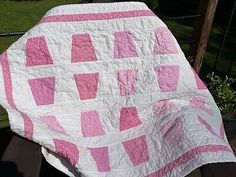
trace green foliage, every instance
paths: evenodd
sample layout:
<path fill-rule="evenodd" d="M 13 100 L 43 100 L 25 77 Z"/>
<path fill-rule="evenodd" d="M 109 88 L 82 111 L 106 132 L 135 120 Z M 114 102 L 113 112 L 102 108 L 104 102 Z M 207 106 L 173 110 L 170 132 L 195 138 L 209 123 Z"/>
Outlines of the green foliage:
<path fill-rule="evenodd" d="M 46 12 L 52 8 L 59 5 L 76 3 L 76 4 L 80 3 L 80 0 L 60 0 L 54 1 L 50 0 L 32 1 L 4 1 L 0 0 L 0 32 L 8 32 L 23 31 L 27 31 L 31 28 L 36 25 Z M 5 50 L 21 36 L 11 36 L 9 37 L 1 37 L 0 40 L 0 54 Z"/>
<path fill-rule="evenodd" d="M 236 82 L 236 78 L 230 78 L 227 76 L 223 79 L 216 75 L 213 73 L 207 75 L 207 76 L 210 81 L 208 85 L 208 87 L 214 98 L 219 108 L 223 115 L 227 114 L 228 113 L 236 111 L 236 92 L 231 88 L 231 84 L 235 82 Z"/>
<path fill-rule="evenodd" d="M 159 1 L 157 0 L 146 0 L 145 2 L 150 9 L 152 10 L 156 10 L 157 9 L 159 5 Z"/>

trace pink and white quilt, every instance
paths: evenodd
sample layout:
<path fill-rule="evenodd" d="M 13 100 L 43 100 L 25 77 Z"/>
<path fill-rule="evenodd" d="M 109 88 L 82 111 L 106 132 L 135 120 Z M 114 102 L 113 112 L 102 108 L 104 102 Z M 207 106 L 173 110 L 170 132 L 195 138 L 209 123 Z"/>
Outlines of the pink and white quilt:
<path fill-rule="evenodd" d="M 204 84 L 193 70 L 187 61 L 177 42 L 167 27 L 145 4 L 137 2 L 125 3 L 67 5 L 54 8 L 47 13 L 38 24 L 29 31 L 0 56 L 0 104 L 6 108 L 9 114 L 11 129 L 18 134 L 41 145 L 43 155 L 49 163 L 70 176 L 103 177 L 183 177 L 198 167 L 204 164 L 218 162 L 235 162 L 236 160 L 226 138 L 220 113 L 211 95 Z"/>

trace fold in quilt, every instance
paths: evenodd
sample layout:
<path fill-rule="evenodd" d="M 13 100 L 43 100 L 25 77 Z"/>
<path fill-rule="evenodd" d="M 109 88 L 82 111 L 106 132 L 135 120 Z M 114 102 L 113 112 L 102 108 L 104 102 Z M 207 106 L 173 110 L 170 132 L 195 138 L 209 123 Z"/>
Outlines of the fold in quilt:
<path fill-rule="evenodd" d="M 226 138 L 220 113 L 211 95 L 204 84 L 190 66 L 175 39 L 164 23 L 149 10 L 145 4 L 136 2 L 97 4 L 67 5 L 54 8 L 47 13 L 40 22 L 10 47 L 0 58 L 0 103 L 5 107 L 9 114 L 11 129 L 18 134 L 41 145 L 43 155 L 49 163 L 70 176 L 103 177 L 183 177 L 198 167 L 204 164 L 218 162 L 235 162 L 235 157 Z"/>

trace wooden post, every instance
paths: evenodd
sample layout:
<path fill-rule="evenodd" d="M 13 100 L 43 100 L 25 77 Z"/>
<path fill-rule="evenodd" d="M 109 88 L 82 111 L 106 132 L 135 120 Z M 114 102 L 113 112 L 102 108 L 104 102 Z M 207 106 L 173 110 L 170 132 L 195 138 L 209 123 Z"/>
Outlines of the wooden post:
<path fill-rule="evenodd" d="M 193 67 L 198 74 L 200 71 L 203 60 L 203 56 L 207 45 L 208 40 L 212 25 L 216 9 L 218 1 L 219 0 L 201 0 L 199 9 L 201 14 L 201 18 L 199 20 L 194 29 L 192 36 L 195 42 L 192 45 L 190 49 L 190 56 L 194 57 L 193 58 Z"/>

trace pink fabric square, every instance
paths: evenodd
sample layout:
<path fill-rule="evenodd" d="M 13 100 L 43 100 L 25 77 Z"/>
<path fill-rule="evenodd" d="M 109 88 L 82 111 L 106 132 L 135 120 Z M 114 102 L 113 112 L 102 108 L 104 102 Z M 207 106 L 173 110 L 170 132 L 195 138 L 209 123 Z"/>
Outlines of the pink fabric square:
<path fill-rule="evenodd" d="M 156 102 L 154 105 L 154 112 L 157 118 L 162 118 L 167 115 L 172 113 L 178 111 L 178 108 L 177 107 L 172 101 L 168 100 L 163 100 Z"/>
<path fill-rule="evenodd" d="M 64 129 L 58 122 L 56 117 L 54 116 L 41 116 L 42 121 L 49 127 L 54 130 L 63 134 L 67 134 L 66 133 Z"/>
<path fill-rule="evenodd" d="M 36 105 L 40 106 L 43 105 L 53 104 L 54 102 L 55 83 L 55 77 L 47 77 L 45 78 L 29 79 L 28 81 L 34 98 Z"/>
<path fill-rule="evenodd" d="M 160 65 L 155 68 L 155 70 L 157 77 L 158 82 L 161 92 L 169 92 L 176 91 L 177 89 L 178 82 L 179 78 L 179 66 L 177 65 Z"/>
<path fill-rule="evenodd" d="M 46 65 L 53 64 L 53 62 L 49 52 L 47 44 L 44 36 L 40 36 L 42 37 L 34 37 L 27 40 L 26 45 L 26 66 L 28 67 L 40 65 Z"/>
<path fill-rule="evenodd" d="M 108 147 L 100 147 L 98 148 L 89 148 L 90 151 L 92 156 L 96 163 L 98 171 L 101 172 L 106 172 L 111 171 L 110 164 L 109 165 L 109 160 Z"/>
<path fill-rule="evenodd" d="M 79 151 L 76 145 L 74 144 L 63 140 L 53 139 L 55 146 L 55 148 L 58 154 L 60 155 L 70 162 L 71 165 L 75 166 L 77 163 L 79 159 Z"/>
<path fill-rule="evenodd" d="M 89 111 L 87 112 L 81 112 L 81 124 L 82 132 L 84 137 L 91 137 L 104 135 L 105 133 L 100 122 L 98 113 L 95 111 Z"/>
<path fill-rule="evenodd" d="M 138 115 L 138 113 L 136 107 L 123 107 L 122 109 L 121 107 L 120 114 L 120 131 L 123 131 L 128 129 L 133 128 L 141 124 L 142 123 L 139 118 Z"/>
<path fill-rule="evenodd" d="M 115 32 L 114 47 L 114 53 L 113 58 L 116 59 L 125 58 L 134 57 L 138 57 L 138 53 L 136 48 L 132 33 L 129 31 L 118 31 L 120 32 Z"/>
<path fill-rule="evenodd" d="M 220 130 L 220 137 L 223 139 L 225 139 L 225 132 L 224 125 L 225 124 L 221 123 Z"/>
<path fill-rule="evenodd" d="M 89 34 L 76 34 L 78 35 L 73 35 L 72 40 L 72 53 L 71 55 L 72 59 L 72 63 L 78 62 L 95 61 L 97 60 L 93 45 Z"/>
<path fill-rule="evenodd" d="M 129 69 L 127 70 L 121 70 L 117 72 L 117 78 L 118 84 L 120 91 L 120 95 L 122 96 L 131 95 L 135 94 L 136 90 L 137 79 L 138 75 L 138 71 L 134 69 Z"/>
<path fill-rule="evenodd" d="M 183 136 L 183 127 L 182 122 L 180 118 L 176 118 L 174 121 L 170 121 L 165 124 L 161 127 L 160 132 L 162 133 L 164 141 L 168 143 L 169 145 L 173 147 L 177 145 L 182 140 Z"/>
<path fill-rule="evenodd" d="M 99 73 L 89 73 L 87 74 L 75 74 L 74 76 L 79 93 L 81 101 L 82 100 L 91 99 L 96 98 L 97 90 L 98 87 Z"/>
<path fill-rule="evenodd" d="M 205 101 L 199 98 L 193 98 L 190 100 L 190 104 L 189 105 L 193 107 L 201 109 L 208 113 L 209 115 L 213 115 L 213 113 L 206 105 Z"/>
<path fill-rule="evenodd" d="M 147 143 L 146 140 L 146 136 L 144 135 L 142 136 L 140 136 L 140 137 L 125 141 L 124 143 L 123 141 L 123 145 L 128 155 L 134 166 L 135 166 L 148 161 L 149 160 L 148 149 Z"/>
<path fill-rule="evenodd" d="M 21 116 L 23 117 L 24 129 L 25 133 L 25 137 L 30 140 L 33 140 L 34 129 L 34 125 L 30 117 L 26 114 L 20 111 Z"/>
<path fill-rule="evenodd" d="M 221 137 L 216 133 L 215 133 L 210 124 L 205 120 L 201 117 L 199 116 L 197 116 L 198 120 L 211 134 L 216 136 L 219 137 Z"/>
<path fill-rule="evenodd" d="M 200 78 L 199 77 L 198 75 L 193 68 L 192 69 L 194 76 L 197 86 L 198 89 L 207 89 L 207 88 Z"/>
<path fill-rule="evenodd" d="M 154 52 L 156 55 L 161 54 L 174 54 L 178 53 L 177 49 L 175 45 L 174 39 L 171 33 L 168 28 L 164 27 L 159 27 L 161 28 L 157 28 L 155 31 L 156 40 L 154 48 Z"/>

